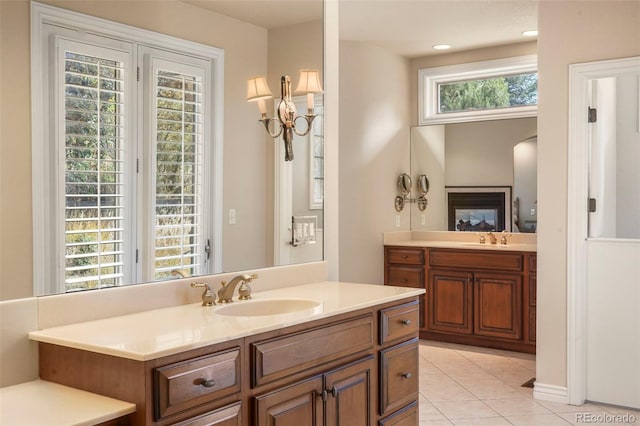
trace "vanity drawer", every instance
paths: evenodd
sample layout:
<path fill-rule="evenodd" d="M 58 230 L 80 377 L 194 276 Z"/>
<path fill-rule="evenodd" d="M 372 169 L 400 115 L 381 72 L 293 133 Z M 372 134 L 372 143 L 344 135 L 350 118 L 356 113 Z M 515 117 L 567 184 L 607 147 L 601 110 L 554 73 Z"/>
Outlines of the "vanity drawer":
<path fill-rule="evenodd" d="M 420 288 L 424 288 L 424 267 L 406 266 L 387 266 L 387 278 L 386 285 L 399 286 Z"/>
<path fill-rule="evenodd" d="M 380 344 L 382 345 L 395 340 L 403 338 L 408 338 L 416 336 L 418 332 L 419 322 L 419 303 L 417 301 L 413 302 L 381 310 L 380 313 Z"/>
<path fill-rule="evenodd" d="M 416 400 L 418 396 L 418 366 L 419 362 L 418 347 L 418 339 L 415 338 L 408 341 L 384 350 L 380 351 L 380 414 L 384 416 Z"/>
<path fill-rule="evenodd" d="M 449 250 L 431 249 L 429 256 L 429 262 L 430 266 L 439 267 L 469 268 L 480 269 L 494 269 L 504 271 L 522 272 L 523 268 L 523 255 L 518 253 L 498 253 L 492 252 L 488 253 L 481 250 L 474 251 L 470 250 L 459 251 Z"/>
<path fill-rule="evenodd" d="M 417 265 L 424 265 L 424 252 L 422 249 L 402 248 L 393 248 L 389 247 L 387 250 L 387 262 L 390 263 L 408 264 Z"/>
<path fill-rule="evenodd" d="M 332 324 L 324 327 L 267 340 L 251 344 L 252 370 L 252 386 L 259 386 L 273 381 L 346 356 L 370 349 L 374 346 L 374 325 L 372 316 L 368 315 L 356 319 Z"/>
<path fill-rule="evenodd" d="M 154 414 L 156 420 L 182 411 L 197 405 L 217 399 L 240 391 L 240 348 L 233 348 L 226 351 L 219 352 L 201 357 L 171 364 L 154 369 Z"/>

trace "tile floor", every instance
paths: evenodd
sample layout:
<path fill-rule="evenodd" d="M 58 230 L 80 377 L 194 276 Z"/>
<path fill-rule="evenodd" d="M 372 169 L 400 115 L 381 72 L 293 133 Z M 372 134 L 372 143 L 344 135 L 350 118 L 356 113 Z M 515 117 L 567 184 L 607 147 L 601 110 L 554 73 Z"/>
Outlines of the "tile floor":
<path fill-rule="evenodd" d="M 533 388 L 525 388 L 520 386 L 535 376 L 535 355 L 484 348 L 429 341 L 420 341 L 420 426 L 459 425 L 535 425 L 548 426 L 555 425 L 610 424 L 640 425 L 640 411 L 590 403 L 580 406 L 573 406 L 532 399 Z M 607 422 L 603 415 L 620 415 L 627 413 L 635 417 L 635 423 L 617 423 Z"/>

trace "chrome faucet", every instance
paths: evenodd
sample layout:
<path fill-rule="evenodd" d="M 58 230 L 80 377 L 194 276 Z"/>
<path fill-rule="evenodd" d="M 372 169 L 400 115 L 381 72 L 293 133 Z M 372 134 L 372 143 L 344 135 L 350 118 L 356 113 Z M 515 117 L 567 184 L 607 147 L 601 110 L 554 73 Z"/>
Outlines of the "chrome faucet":
<path fill-rule="evenodd" d="M 211 306 L 215 305 L 215 295 L 212 291 L 208 284 L 201 282 L 193 282 L 190 284 L 192 288 L 206 288 L 202 294 L 202 306 Z"/>
<path fill-rule="evenodd" d="M 222 281 L 221 284 L 222 288 L 218 290 L 218 298 L 220 303 L 231 303 L 235 288 L 237 284 L 242 283 L 239 289 L 239 300 L 246 300 L 251 298 L 251 287 L 247 284 L 258 278 L 258 274 L 243 274 L 235 277 L 228 282 Z"/>
<path fill-rule="evenodd" d="M 486 240 L 484 234 L 482 233 L 476 233 L 476 235 L 479 235 L 479 244 L 485 244 Z"/>
<path fill-rule="evenodd" d="M 489 236 L 490 242 L 492 245 L 496 245 L 497 243 L 497 239 L 495 235 L 490 231 L 489 231 L 487 235 Z"/>

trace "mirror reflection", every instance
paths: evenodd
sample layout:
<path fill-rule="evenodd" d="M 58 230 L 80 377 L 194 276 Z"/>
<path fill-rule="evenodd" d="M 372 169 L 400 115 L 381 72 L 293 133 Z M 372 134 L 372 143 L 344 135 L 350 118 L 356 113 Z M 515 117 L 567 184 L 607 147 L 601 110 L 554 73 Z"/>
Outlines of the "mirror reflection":
<path fill-rule="evenodd" d="M 425 197 L 428 204 L 423 210 L 417 202 L 411 205 L 411 229 L 435 231 L 470 231 L 505 230 L 515 232 L 535 232 L 537 220 L 537 137 L 537 118 L 519 118 L 515 119 L 471 122 L 412 127 L 411 132 L 411 175 L 420 181 L 421 175 L 425 175 L 429 183 L 429 192 Z"/>
<path fill-rule="evenodd" d="M 140 159 L 129 160 L 128 167 L 158 170 L 147 182 L 132 183 L 141 204 L 151 204 L 133 213 L 126 205 L 116 205 L 113 193 L 107 198 L 79 191 L 88 188 L 110 191 L 118 186 L 117 161 L 110 156 L 104 166 L 109 168 L 111 182 L 89 182 L 86 173 L 66 174 L 82 181 L 73 183 L 73 197 L 55 199 L 46 205 L 68 205 L 71 198 L 80 203 L 83 210 L 71 218 L 76 226 L 65 230 L 63 209 L 58 236 L 43 247 L 34 247 L 34 258 L 24 258 L 23 268 L 34 270 L 34 295 L 40 295 L 134 283 L 322 260 L 323 148 L 322 96 L 317 96 L 313 102 L 318 115 L 309 134 L 293 141 L 296 156 L 292 178 L 276 181 L 285 154 L 277 155 L 275 146 L 284 142 L 266 135 L 254 106 L 246 103 L 246 81 L 257 75 L 266 75 L 269 85 L 277 87 L 283 75 L 297 76 L 302 69 L 319 69 L 322 82 L 323 44 L 322 0 L 312 0 L 291 10 L 282 2 L 262 2 L 270 12 L 258 17 L 226 2 L 171 1 L 155 3 L 152 9 L 130 2 L 116 8 L 105 7 L 108 2 L 68 2 L 46 1 L 49 5 L 139 28 L 223 51 L 223 66 L 214 76 L 225 85 L 213 88 L 200 83 L 199 64 L 178 60 L 175 55 L 141 45 L 129 59 L 114 54 L 110 62 L 102 63 L 106 50 L 89 55 L 71 40 L 66 70 L 68 87 L 94 81 L 92 60 L 106 67 L 95 76 L 109 78 L 111 86 L 90 86 L 113 90 L 119 83 L 123 68 L 138 61 L 143 77 L 148 68 L 154 77 L 141 83 L 140 98 L 155 93 L 158 99 L 153 108 L 130 117 L 130 122 L 151 123 L 155 149 L 140 140 Z M 90 105 L 81 98 L 66 115 L 69 138 L 91 132 L 90 138 L 75 138 L 70 144 L 81 144 L 105 134 L 115 140 L 123 135 L 117 115 L 124 109 L 119 98 L 112 102 L 105 98 L 105 111 L 113 118 L 105 126 L 73 125 L 69 121 L 89 123 Z M 111 220 L 113 232 L 91 231 L 95 238 L 79 233 L 89 225 L 86 220 L 91 201 L 109 201 L 110 217 L 119 218 L 121 213 L 136 216 L 128 228 Z M 293 216 L 304 218 L 300 232 L 314 247 L 300 256 L 291 244 L 296 228 Z M 198 134 L 199 123 L 211 120 L 214 115 L 221 120 L 208 129 L 220 143 L 219 148 L 196 144 L 206 136 Z M 118 268 L 128 268 L 127 278 L 96 283 L 95 277 L 119 274 Z M 86 148 L 73 145 L 78 168 L 90 164 L 81 157 Z M 220 92 L 220 103 L 204 104 L 207 90 Z M 125 267 L 117 253 L 126 251 L 133 261 Z M 77 285 L 78 275 L 69 274 L 70 269 L 82 271 L 84 285 Z M 200 57 L 202 52 L 191 52 L 187 43 L 180 54 Z M 72 246 L 88 241 L 82 248 L 69 250 L 69 232 L 73 233 Z M 67 106 L 83 89 L 67 92 Z M 285 189 L 291 195 L 284 205 L 277 196 Z M 32 268 L 39 259 L 50 264 L 51 268 Z M 118 264 L 102 270 L 93 266 L 97 262 Z M 73 38 L 72 30 L 63 34 L 51 34 L 52 38 Z M 212 156 L 213 164 L 199 163 L 199 156 Z M 3 283 L 3 293 L 26 293 L 22 291 L 4 291 L 6 286 L 19 284 Z M 159 195 L 163 202 L 161 210 L 154 208 Z M 128 238 L 126 250 L 120 246 L 121 237 Z M 94 253 L 92 247 L 100 247 L 106 255 Z M 194 204 L 198 192 L 206 197 Z M 283 245 L 287 245 L 288 256 L 281 255 Z M 305 111 L 308 105 L 303 101 L 298 110 Z M 196 217 L 199 209 L 210 216 Z M 109 238 L 109 246 L 100 242 L 102 237 Z M 180 212 L 180 219 L 170 218 L 176 211 Z M 91 33 L 89 43 L 99 44 Z M 126 50 L 123 43 L 111 49 Z M 15 37 L 29 37 L 28 30 Z M 273 115 L 273 106 L 269 104 L 269 114 Z"/>

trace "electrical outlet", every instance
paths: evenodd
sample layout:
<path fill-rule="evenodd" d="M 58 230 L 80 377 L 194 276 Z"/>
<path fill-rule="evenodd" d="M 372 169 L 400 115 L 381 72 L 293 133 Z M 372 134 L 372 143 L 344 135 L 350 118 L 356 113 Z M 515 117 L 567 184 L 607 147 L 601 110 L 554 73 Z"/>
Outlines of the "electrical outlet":
<path fill-rule="evenodd" d="M 228 221 L 230 225 L 236 224 L 236 209 L 229 209 L 229 214 Z"/>
<path fill-rule="evenodd" d="M 401 226 L 400 223 L 400 215 L 396 215 L 395 218 L 395 225 L 396 227 L 400 227 Z"/>
<path fill-rule="evenodd" d="M 421 225 L 425 225 L 426 223 L 426 218 L 425 214 L 421 214 Z"/>
<path fill-rule="evenodd" d="M 530 215 L 533 216 L 536 214 L 536 210 L 533 208 L 531 209 L 530 210 Z"/>

